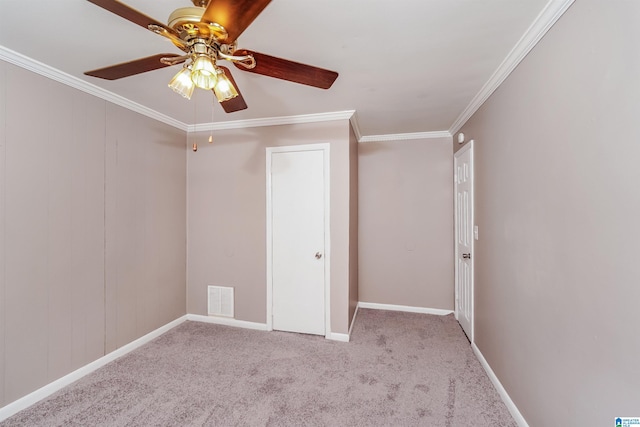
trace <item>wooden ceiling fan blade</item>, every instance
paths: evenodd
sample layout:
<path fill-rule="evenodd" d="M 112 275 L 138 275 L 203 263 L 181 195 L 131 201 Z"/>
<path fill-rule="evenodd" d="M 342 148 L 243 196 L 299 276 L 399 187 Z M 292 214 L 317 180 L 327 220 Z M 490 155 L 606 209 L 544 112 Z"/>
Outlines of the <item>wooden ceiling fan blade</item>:
<path fill-rule="evenodd" d="M 234 63 L 236 67 L 242 70 L 267 76 L 324 89 L 329 89 L 338 76 L 337 72 L 324 69 L 260 53 L 247 50 L 238 50 L 233 54 L 239 56 L 248 55 L 252 55 L 256 62 L 256 66 L 252 69 L 245 68 L 242 64 Z"/>
<path fill-rule="evenodd" d="M 116 0 L 87 0 L 90 2 L 123 18 L 127 20 L 143 27 L 149 30 L 149 25 L 155 25 L 164 29 L 168 33 L 178 38 L 175 30 L 156 20 L 147 16 L 128 6 Z"/>
<path fill-rule="evenodd" d="M 227 77 L 231 82 L 235 88 L 238 94 L 238 96 L 226 101 L 220 103 L 222 107 L 226 113 L 230 113 L 246 109 L 247 105 L 241 93 L 239 88 L 234 79 L 229 69 L 223 66 L 219 66 L 220 69 L 222 69 Z"/>
<path fill-rule="evenodd" d="M 228 35 L 224 42 L 229 43 L 235 41 L 238 37 L 255 19 L 272 0 L 211 0 L 202 17 L 201 22 L 216 23 L 222 26 L 226 29 Z"/>
<path fill-rule="evenodd" d="M 171 65 L 160 62 L 160 58 L 172 58 L 180 56 L 175 54 L 159 54 L 115 65 L 85 72 L 85 75 L 96 77 L 108 80 L 114 80 L 154 70 L 166 67 Z"/>

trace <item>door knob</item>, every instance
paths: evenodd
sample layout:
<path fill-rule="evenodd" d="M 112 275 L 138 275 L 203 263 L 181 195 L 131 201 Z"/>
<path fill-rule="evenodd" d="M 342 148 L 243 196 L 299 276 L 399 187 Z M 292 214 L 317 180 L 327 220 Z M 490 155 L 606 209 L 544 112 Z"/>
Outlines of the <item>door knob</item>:
<path fill-rule="evenodd" d="M 316 252 L 315 257 L 316 259 L 320 259 L 322 256 L 323 255 L 319 252 Z"/>
<path fill-rule="evenodd" d="M 471 255 L 470 253 L 466 253 L 462 255 L 463 259 L 471 259 Z"/>

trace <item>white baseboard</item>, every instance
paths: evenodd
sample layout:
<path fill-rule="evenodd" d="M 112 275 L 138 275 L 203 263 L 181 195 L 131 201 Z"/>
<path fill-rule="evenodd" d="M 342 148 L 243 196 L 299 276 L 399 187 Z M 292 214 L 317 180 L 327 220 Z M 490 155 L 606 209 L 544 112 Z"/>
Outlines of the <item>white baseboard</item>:
<path fill-rule="evenodd" d="M 335 333 L 331 332 L 325 336 L 326 339 L 343 342 L 349 342 L 350 338 L 349 334 L 339 333 Z"/>
<path fill-rule="evenodd" d="M 417 313 L 439 315 L 448 315 L 454 312 L 453 310 L 449 310 L 419 307 L 399 305 L 384 304 L 364 302 L 359 302 L 358 305 L 359 308 L 372 309 L 384 310 L 397 311 Z"/>
<path fill-rule="evenodd" d="M 520 412 L 495 374 L 475 343 L 471 343 L 474 352 L 500 396 L 518 425 L 521 427 L 529 427 L 527 422 Z"/>
<path fill-rule="evenodd" d="M 359 302 L 356 306 L 354 313 L 348 333 L 349 337 L 351 336 L 354 326 L 360 305 Z"/>
<path fill-rule="evenodd" d="M 228 326 L 265 331 L 267 331 L 267 325 L 264 323 L 259 323 L 239 320 L 232 318 L 221 317 L 191 314 L 186 314 L 186 320 L 223 325 Z"/>
<path fill-rule="evenodd" d="M 326 335 L 325 338 L 331 340 L 333 340 L 343 342 L 349 342 L 358 311 L 358 309 L 359 305 L 356 305 L 356 308 L 347 334 L 341 333 L 335 333 L 331 332 Z"/>
<path fill-rule="evenodd" d="M 186 316 L 186 320 L 208 323 L 251 329 L 264 331 L 268 331 L 267 325 L 263 323 L 258 323 L 239 320 L 231 318 L 211 316 L 188 314 Z M 344 342 L 349 342 L 350 335 L 348 334 L 330 332 L 324 336 L 326 339 Z"/>
<path fill-rule="evenodd" d="M 187 320 L 187 316 L 183 316 L 139 338 L 72 372 L 3 407 L 0 410 L 0 422 L 25 409 L 94 371 L 124 355 L 140 347 Z"/>

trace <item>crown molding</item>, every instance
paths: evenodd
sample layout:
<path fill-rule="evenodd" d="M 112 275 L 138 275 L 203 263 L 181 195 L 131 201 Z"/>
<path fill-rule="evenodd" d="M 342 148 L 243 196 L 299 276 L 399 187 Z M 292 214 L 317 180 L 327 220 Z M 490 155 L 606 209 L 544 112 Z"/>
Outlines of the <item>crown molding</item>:
<path fill-rule="evenodd" d="M 396 134 L 376 135 L 364 136 L 359 139 L 359 142 L 363 143 L 374 142 L 390 141 L 409 140 L 428 139 L 441 138 L 451 138 L 452 136 L 449 131 L 432 131 L 430 132 L 426 132 L 406 133 Z"/>
<path fill-rule="evenodd" d="M 459 131 L 461 128 L 504 81 L 517 66 L 572 4 L 575 0 L 549 0 L 547 4 L 497 69 L 468 105 L 453 123 L 448 131 L 452 135 Z"/>
<path fill-rule="evenodd" d="M 353 109 L 344 111 L 288 116 L 239 120 L 233 121 L 215 122 L 196 124 L 187 126 L 187 133 L 196 132 L 259 127 L 283 125 L 299 124 L 330 121 L 341 120 L 347 120 L 351 118 L 355 112 Z"/>
<path fill-rule="evenodd" d="M 351 127 L 355 135 L 357 141 L 360 142 L 362 138 L 362 134 L 359 126 L 359 122 L 357 112 L 354 111 L 354 114 L 351 116 L 350 121 Z"/>
<path fill-rule="evenodd" d="M 211 131 L 237 129 L 270 126 L 298 124 L 342 120 L 349 120 L 358 142 L 390 141 L 405 140 L 427 139 L 432 138 L 450 138 L 453 136 L 447 131 L 440 131 L 397 134 L 362 136 L 359 126 L 357 115 L 355 110 L 346 110 L 344 111 L 288 116 L 239 120 L 235 121 L 215 122 L 187 125 L 187 133 Z"/>
<path fill-rule="evenodd" d="M 0 46 L 0 60 L 7 62 L 27 70 L 51 79 L 84 92 L 128 109 L 182 130 L 187 131 L 186 124 L 135 102 L 76 77 L 61 71 L 3 46 Z"/>
<path fill-rule="evenodd" d="M 448 131 L 425 132 L 362 136 L 355 110 L 281 117 L 253 119 L 189 125 L 109 91 L 2 46 L 0 46 L 0 59 L 7 62 L 69 86 L 187 132 L 245 128 L 308 123 L 349 119 L 358 142 L 364 143 L 368 142 L 424 139 L 450 137 L 458 131 L 504 81 L 517 66 L 572 4 L 576 0 L 550 0 L 545 7 L 482 88 L 453 123 Z"/>
<path fill-rule="evenodd" d="M 350 119 L 351 125 L 357 140 L 359 143 L 376 142 L 387 141 L 410 140 L 438 138 L 448 138 L 453 136 L 447 131 L 441 131 L 423 132 L 411 133 L 393 134 L 377 135 L 363 136 L 359 124 L 357 112 L 354 112 Z"/>

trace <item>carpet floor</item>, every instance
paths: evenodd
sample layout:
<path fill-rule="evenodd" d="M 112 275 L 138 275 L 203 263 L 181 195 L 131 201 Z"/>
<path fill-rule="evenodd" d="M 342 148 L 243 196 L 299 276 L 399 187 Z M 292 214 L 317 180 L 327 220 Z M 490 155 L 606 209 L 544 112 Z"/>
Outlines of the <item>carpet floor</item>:
<path fill-rule="evenodd" d="M 470 345 L 453 315 L 443 316 L 360 309 L 350 343 L 335 342 L 316 336 L 279 332 L 265 332 L 187 321 L 147 344 L 107 365 L 1 423 L 0 426 L 484 426 L 512 426 L 516 425 L 471 349 Z"/>

